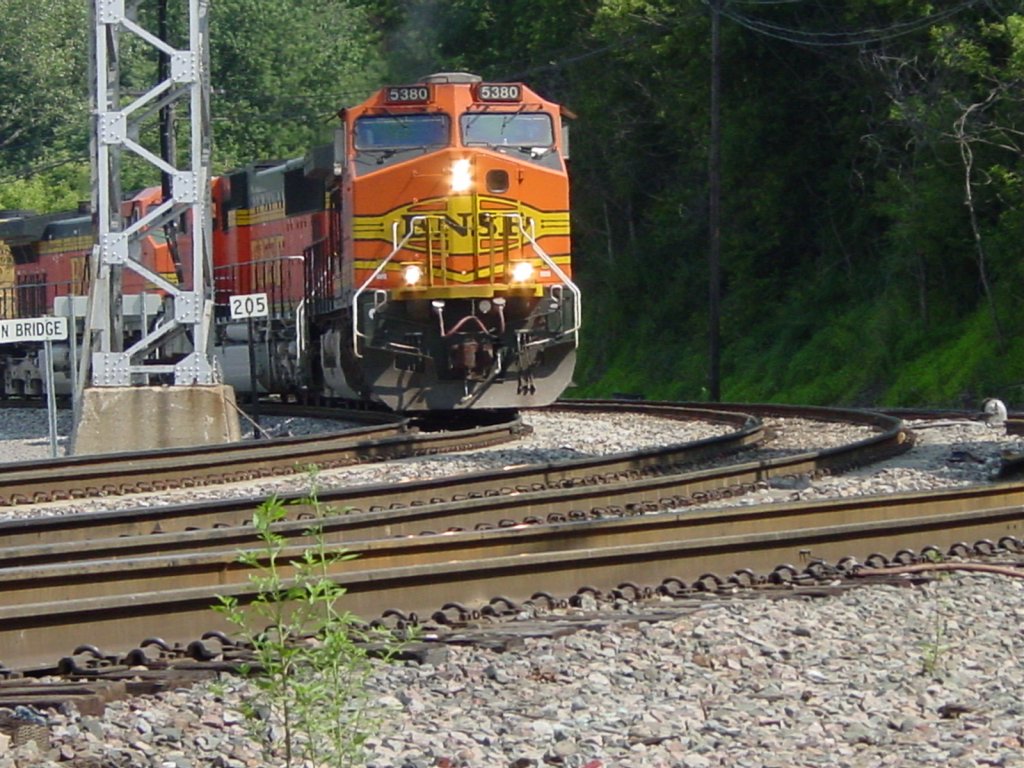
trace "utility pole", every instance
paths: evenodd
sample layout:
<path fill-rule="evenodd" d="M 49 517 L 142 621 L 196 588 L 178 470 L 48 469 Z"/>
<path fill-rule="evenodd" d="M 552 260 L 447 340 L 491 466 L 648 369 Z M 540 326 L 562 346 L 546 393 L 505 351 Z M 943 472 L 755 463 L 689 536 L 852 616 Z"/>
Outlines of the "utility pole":
<path fill-rule="evenodd" d="M 721 284 L 720 269 L 721 234 L 720 212 L 721 192 L 721 155 L 720 94 L 721 65 L 720 30 L 721 0 L 709 0 L 711 31 L 710 133 L 709 144 L 709 253 L 708 257 L 709 277 L 709 399 L 713 402 L 720 401 L 720 301 Z"/>

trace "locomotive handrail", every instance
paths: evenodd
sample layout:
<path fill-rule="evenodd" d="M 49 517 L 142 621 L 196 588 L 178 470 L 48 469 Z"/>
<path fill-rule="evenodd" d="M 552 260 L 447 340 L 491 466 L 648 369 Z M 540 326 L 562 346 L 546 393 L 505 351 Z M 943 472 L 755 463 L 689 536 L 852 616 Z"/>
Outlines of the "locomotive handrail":
<path fill-rule="evenodd" d="M 296 349 L 297 358 L 301 359 L 305 352 L 307 345 L 305 326 L 306 301 L 304 298 L 296 307 L 296 337 L 297 351 Z"/>
<path fill-rule="evenodd" d="M 402 240 L 398 242 L 398 221 L 392 223 L 394 246 L 392 252 L 386 257 L 381 262 L 353 295 L 351 304 L 353 313 L 352 324 L 352 335 L 353 353 L 356 358 L 362 357 L 359 351 L 358 342 L 359 337 L 366 337 L 359 330 L 359 322 L 358 299 L 411 238 L 415 231 L 417 223 L 426 221 L 427 216 L 419 215 L 411 218 L 408 223 L 408 232 Z"/>
<path fill-rule="evenodd" d="M 499 214 L 503 217 L 515 220 L 522 234 L 529 240 L 535 251 L 546 265 L 550 268 L 575 297 L 576 309 L 574 313 L 574 326 L 569 332 L 575 336 L 578 345 L 578 334 L 581 323 L 582 312 L 581 305 L 582 292 L 579 288 L 541 247 L 532 233 L 528 232 L 524 225 L 522 213 L 515 212 Z"/>

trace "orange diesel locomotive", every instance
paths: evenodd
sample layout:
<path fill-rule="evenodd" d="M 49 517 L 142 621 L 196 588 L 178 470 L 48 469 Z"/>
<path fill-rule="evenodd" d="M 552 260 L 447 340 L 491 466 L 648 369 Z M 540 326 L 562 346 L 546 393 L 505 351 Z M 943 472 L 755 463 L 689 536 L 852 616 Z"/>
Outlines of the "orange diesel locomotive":
<path fill-rule="evenodd" d="M 312 272 L 320 282 L 310 291 L 310 307 L 325 390 L 340 395 L 378 400 L 397 410 L 527 407 L 551 403 L 571 380 L 580 322 L 580 292 L 571 279 L 565 111 L 519 83 L 487 83 L 472 74 L 450 73 L 430 76 L 416 84 L 384 88 L 364 103 L 341 112 L 344 125 L 336 140 L 330 187 L 330 236 L 309 251 Z"/>

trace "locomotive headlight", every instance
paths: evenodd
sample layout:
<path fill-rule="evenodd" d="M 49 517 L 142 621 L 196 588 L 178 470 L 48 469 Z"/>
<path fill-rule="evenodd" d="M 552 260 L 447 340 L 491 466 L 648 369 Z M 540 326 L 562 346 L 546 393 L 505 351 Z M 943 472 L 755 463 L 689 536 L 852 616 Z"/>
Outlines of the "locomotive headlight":
<path fill-rule="evenodd" d="M 530 280 L 533 275 L 534 269 L 532 264 L 528 262 L 517 262 L 512 265 L 512 281 L 518 283 L 522 283 Z"/>
<path fill-rule="evenodd" d="M 457 159 L 452 165 L 451 170 L 451 191 L 454 193 L 460 193 L 467 192 L 472 185 L 471 161 L 467 158 Z"/>
<path fill-rule="evenodd" d="M 423 271 L 420 265 L 416 264 L 408 264 L 403 266 L 403 278 L 407 286 L 412 286 L 420 282 L 423 276 Z"/>

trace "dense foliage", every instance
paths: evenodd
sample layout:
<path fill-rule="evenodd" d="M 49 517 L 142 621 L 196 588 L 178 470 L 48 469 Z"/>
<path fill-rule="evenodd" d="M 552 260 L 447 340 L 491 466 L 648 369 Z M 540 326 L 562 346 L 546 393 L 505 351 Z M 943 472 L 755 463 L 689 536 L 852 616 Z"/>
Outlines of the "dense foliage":
<path fill-rule="evenodd" d="M 972 405 L 985 395 L 1020 401 L 1024 359 L 1018 298 L 1024 291 L 1020 243 L 1024 241 L 1024 14 L 1013 0 L 930 2 L 919 0 L 846 0 L 842 3 L 660 0 L 211 0 L 216 164 L 221 168 L 259 157 L 297 154 L 329 126 L 332 113 L 386 80 L 407 81 L 429 71 L 466 69 L 493 79 L 521 79 L 573 110 L 575 273 L 585 289 L 585 336 L 576 394 L 645 393 L 649 398 L 705 398 L 708 379 L 708 200 L 710 13 L 720 8 L 722 65 L 722 397 L 729 400 Z M 87 193 L 86 19 L 81 0 L 6 0 L 0 7 L 0 207 L 62 205 Z"/>

